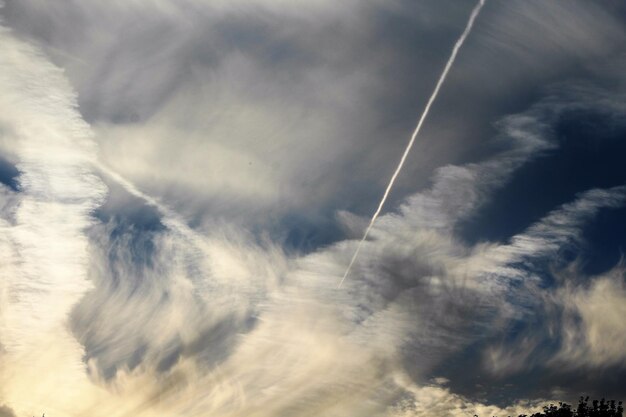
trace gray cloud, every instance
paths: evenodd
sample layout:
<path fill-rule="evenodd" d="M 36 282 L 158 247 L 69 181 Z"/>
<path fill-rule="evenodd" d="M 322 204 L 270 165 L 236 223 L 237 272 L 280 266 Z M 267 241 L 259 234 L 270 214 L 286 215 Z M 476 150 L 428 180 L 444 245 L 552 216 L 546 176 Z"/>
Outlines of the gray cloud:
<path fill-rule="evenodd" d="M 9 407 L 5 405 L 0 405 L 0 417 L 15 417 L 15 415 L 12 409 Z"/>
<path fill-rule="evenodd" d="M 271 221 L 279 229 L 282 215 L 294 213 L 313 222 L 337 208 L 369 212 L 404 146 L 417 116 L 469 11 L 470 4 L 427 2 L 409 6 L 403 2 L 368 2 L 333 4 L 321 0 L 296 8 L 268 2 L 199 3 L 195 2 L 58 2 L 54 6 L 38 1 L 8 2 L 4 14 L 16 31 L 39 40 L 50 54 L 67 69 L 68 76 L 78 90 L 82 113 L 96 126 L 103 160 L 143 189 L 159 197 L 197 223 L 211 228 L 216 217 L 263 226 Z M 468 42 L 410 160 L 391 204 L 427 183 L 431 170 L 443 164 L 470 158 L 476 143 L 493 132 L 487 121 L 506 111 L 516 111 L 540 92 L 540 86 L 554 78 L 583 73 L 578 63 L 611 55 L 623 37 L 621 25 L 607 11 L 585 2 L 554 3 L 547 7 L 538 2 L 491 3 Z"/>

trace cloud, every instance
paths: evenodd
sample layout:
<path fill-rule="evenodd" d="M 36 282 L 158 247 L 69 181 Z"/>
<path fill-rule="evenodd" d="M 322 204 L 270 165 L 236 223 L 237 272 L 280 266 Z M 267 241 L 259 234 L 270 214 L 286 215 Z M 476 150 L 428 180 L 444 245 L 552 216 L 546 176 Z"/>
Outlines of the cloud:
<path fill-rule="evenodd" d="M 529 277 L 540 283 L 541 279 L 536 275 L 542 270 L 533 268 L 533 259 L 549 259 L 558 266 L 559 253 L 580 243 L 581 238 L 580 234 L 583 224 L 595 215 L 599 209 L 623 206 L 626 202 L 626 187 L 616 187 L 609 190 L 590 190 L 574 202 L 554 211 L 522 234 L 514 237 L 510 245 L 498 247 L 487 257 L 499 260 L 505 260 L 505 264 L 500 264 L 497 269 L 498 273 L 520 278 Z M 511 372 L 530 366 L 533 360 L 546 361 L 548 359 L 543 355 L 536 356 L 544 344 L 542 338 L 546 336 L 538 332 L 539 337 L 524 333 L 512 341 L 494 349 L 488 350 L 488 366 L 495 372 Z M 542 309 L 547 318 L 557 321 L 557 328 L 560 320 L 551 309 L 554 303 L 549 297 L 541 294 L 541 287 L 535 288 L 530 283 L 529 287 L 534 293 L 535 300 L 531 303 Z M 568 297 L 561 295 L 560 308 L 570 309 Z M 596 355 L 597 364 L 603 362 L 606 367 L 612 361 L 605 361 L 609 356 Z M 515 263 L 529 265 L 524 268 L 502 268 Z M 557 287 L 557 294 L 568 289 L 570 284 L 566 282 L 563 287 Z M 563 330 L 567 340 L 571 337 L 570 330 Z M 582 366 L 584 362 L 579 361 L 576 366 Z M 555 330 L 548 330 L 549 335 Z M 572 343 L 566 341 L 565 345 Z"/>
<path fill-rule="evenodd" d="M 418 115 L 472 6 L 446 2 L 310 2 L 287 7 L 284 2 L 244 1 L 207 3 L 194 1 L 62 2 L 54 5 L 32 0 L 8 3 L 3 14 L 17 32 L 35 40 L 64 67 L 78 93 L 82 113 L 94 124 L 103 161 L 141 188 L 154 195 L 195 223 L 211 229 L 217 218 L 261 229 L 271 224 L 275 234 L 288 234 L 285 218 L 295 215 L 314 226 L 333 222 L 333 210 L 345 209 L 369 215 L 384 187 L 390 169 L 397 161 Z M 621 26 L 607 10 L 584 2 L 550 4 L 519 2 L 505 6 L 494 1 L 461 55 L 412 155 L 391 204 L 427 184 L 432 169 L 467 158 L 477 142 L 494 133 L 489 123 L 506 111 L 517 111 L 541 93 L 538 86 L 553 79 L 579 75 L 577 63 L 607 56 L 623 37 Z"/>
<path fill-rule="evenodd" d="M 507 139 L 510 149 L 482 163 L 440 168 L 434 179 L 432 188 L 409 198 L 398 214 L 389 214 L 381 218 L 364 250 L 363 260 L 357 264 L 351 285 L 356 306 L 352 312 L 358 323 L 370 314 L 373 321 L 385 316 L 380 309 L 399 310 L 407 314 L 406 321 L 383 322 L 375 329 L 387 335 L 399 325 L 399 334 L 410 334 L 406 345 L 407 367 L 416 375 L 426 375 L 445 364 L 446 357 L 458 357 L 470 344 L 502 338 L 506 340 L 498 348 L 485 351 L 485 366 L 496 375 L 530 369 L 534 366 L 549 366 L 553 353 L 549 351 L 551 334 L 535 337 L 525 332 L 508 340 L 510 328 L 521 322 L 533 322 L 535 314 L 532 309 L 540 309 L 543 319 L 558 327 L 558 317 L 544 297 L 542 287 L 554 280 L 550 267 L 566 264 L 568 251 L 577 251 L 583 243 L 582 228 L 601 210 L 622 207 L 626 200 L 624 187 L 590 190 L 551 212 L 505 243 L 485 243 L 469 246 L 455 236 L 458 224 L 479 211 L 493 195 L 493 191 L 503 186 L 521 165 L 548 152 L 557 152 L 558 146 L 550 128 L 561 113 L 573 107 L 600 109 L 614 115 L 619 114 L 620 100 L 611 100 L 596 91 L 592 95 L 572 93 L 566 100 L 556 93 L 524 113 L 508 117 L 501 122 L 501 140 Z M 350 247 L 343 243 L 337 247 L 344 258 Z M 335 275 L 340 271 L 324 268 L 322 274 Z M 415 365 L 414 357 L 420 357 L 420 363 Z M 367 294 L 367 298 L 359 299 L 359 294 Z M 567 91 L 578 91 L 569 85 Z M 318 265 L 325 264 L 316 259 Z"/>
<path fill-rule="evenodd" d="M 563 340 L 561 349 L 553 360 L 554 366 L 585 367 L 607 367 L 626 364 L 626 356 L 622 348 L 626 327 L 622 320 L 626 298 L 625 277 L 623 266 L 620 265 L 607 273 L 593 279 L 590 283 L 579 285 L 567 283 L 555 293 L 555 301 L 560 304 L 564 311 L 563 324 L 561 331 Z"/>
<path fill-rule="evenodd" d="M 358 236 L 368 204 L 378 200 L 378 179 L 395 161 L 406 141 L 404 125 L 412 127 L 421 92 L 432 90 L 431 76 L 440 71 L 438 47 L 433 52 L 423 44 L 447 45 L 457 35 L 467 10 L 457 5 L 447 14 L 434 2 L 419 4 L 413 16 L 402 2 L 333 3 L 322 1 L 296 7 L 262 1 L 216 3 L 155 1 L 56 3 L 29 1 L 8 3 L 3 13 L 15 32 L 2 31 L 4 70 L 0 78 L 2 150 L 19 172 L 19 190 L 0 185 L 4 282 L 0 285 L 3 398 L 20 414 L 44 408 L 55 415 L 129 416 L 185 415 L 248 416 L 391 416 L 511 413 L 537 403 L 514 398 L 512 407 L 495 406 L 492 394 L 458 377 L 458 372 L 478 373 L 487 381 L 538 366 L 600 369 L 624 362 L 615 337 L 624 290 L 619 269 L 602 277 L 580 276 L 576 282 L 560 281 L 551 264 L 561 262 L 561 251 L 580 245 L 583 225 L 602 210 L 624 205 L 625 187 L 593 188 L 554 208 L 503 242 L 470 243 L 460 237 L 459 227 L 482 210 L 525 164 L 560 150 L 553 129 L 564 111 L 596 109 L 618 119 L 623 112 L 623 97 L 590 84 L 566 82 L 538 93 L 546 81 L 572 73 L 562 67 L 609 56 L 622 35 L 614 18 L 598 6 L 581 3 L 493 3 L 461 56 L 437 111 L 395 198 L 398 206 L 380 218 L 343 292 L 335 289 L 357 242 L 340 240 L 294 252 L 281 239 L 284 217 L 335 218 Z M 556 350 L 542 353 L 542 339 L 510 331 L 518 322 L 531 323 L 534 316 L 547 324 L 540 336 L 558 339 Z M 62 72 L 28 42 L 34 40 L 66 70 Z M 544 98 L 521 97 L 521 87 Z M 487 148 L 470 155 L 478 141 Z"/>
<path fill-rule="evenodd" d="M 541 406 L 547 400 L 521 401 L 504 408 L 477 402 L 453 393 L 448 389 L 438 384 L 432 384 L 423 386 L 410 386 L 406 389 L 410 394 L 397 405 L 393 409 L 389 415 L 391 417 L 416 417 L 420 416 L 449 417 L 482 415 L 520 415 L 535 411 L 541 411 Z"/>
<path fill-rule="evenodd" d="M 9 147 L 19 172 L 17 192 L 3 187 L 4 204 L 2 226 L 3 267 L 6 277 L 2 283 L 2 320 L 0 326 L 0 337 L 3 346 L 1 379 L 4 395 L 18 412 L 23 412 L 26 406 L 55 394 L 41 390 L 49 390 L 51 379 L 58 389 L 69 390 L 73 384 L 84 382 L 81 359 L 83 349 L 66 330 L 67 318 L 73 305 L 90 287 L 87 277 L 87 239 L 82 230 L 92 223 L 90 212 L 102 202 L 105 189 L 93 172 L 91 165 L 95 155 L 95 146 L 88 127 L 77 113 L 75 98 L 60 69 L 49 63 L 36 48 L 16 38 L 3 27 L 0 32 L 3 72 L 0 78 L 0 106 L 3 110 L 0 118 L 4 144 Z M 32 381 L 33 372 L 24 369 L 43 362 L 41 357 L 52 358 L 64 366 L 64 374 L 50 375 Z M 56 345 L 42 355 L 41 346 Z"/>
<path fill-rule="evenodd" d="M 393 412 L 419 413 L 427 406 L 444 416 L 472 409 L 497 411 L 487 398 L 471 399 L 446 388 L 428 389 L 429 382 L 448 360 L 478 341 L 498 339 L 519 318 L 528 314 L 528 306 L 545 300 L 537 292 L 540 265 L 581 240 L 581 227 L 603 207 L 618 207 L 625 200 L 623 187 L 589 191 L 553 211 L 508 242 L 468 245 L 455 235 L 456 225 L 487 204 L 494 190 L 502 187 L 521 165 L 559 147 L 550 135 L 550 126 L 564 108 L 587 100 L 588 95 L 576 95 L 569 101 L 552 96 L 523 113 L 505 118 L 499 125 L 501 133 L 497 140 L 505 150 L 484 162 L 440 168 L 430 188 L 409 198 L 397 213 L 385 214 L 375 229 L 345 293 L 334 289 L 356 242 L 344 241 L 302 256 L 287 254 L 270 241 L 259 242 L 241 228 L 226 226 L 212 229 L 202 237 L 201 252 L 174 228 L 157 229 L 137 240 L 132 226 L 113 223 L 92 228 L 92 271 L 96 287 L 74 310 L 73 332 L 85 346 L 91 377 L 96 385 L 126 394 L 135 413 L 150 413 L 157 409 L 180 413 L 201 409 L 209 415 L 273 415 L 323 412 L 329 415 L 386 415 L 392 403 L 398 406 Z M 535 345 L 517 354 L 514 344 L 500 345 L 500 357 L 492 347 L 485 366 L 495 374 L 517 371 Z M 398 371 L 414 382 L 416 401 L 404 403 L 407 388 L 396 380 Z M 550 356 L 539 356 L 536 363 L 549 364 Z M 192 407 L 183 399 L 200 397 Z"/>
<path fill-rule="evenodd" d="M 5 405 L 0 405 L 0 417 L 15 417 L 15 414 L 11 408 Z"/>

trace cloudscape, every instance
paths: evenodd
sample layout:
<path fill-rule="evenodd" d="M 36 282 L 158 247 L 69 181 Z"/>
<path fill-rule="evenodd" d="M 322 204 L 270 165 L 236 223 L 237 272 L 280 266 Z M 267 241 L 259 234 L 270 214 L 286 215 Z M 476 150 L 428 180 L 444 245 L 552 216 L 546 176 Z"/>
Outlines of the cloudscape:
<path fill-rule="evenodd" d="M 50 417 L 216 417 L 418 417 L 518 415 L 550 401 L 574 401 L 582 394 L 626 400 L 626 5 L 619 2 L 516 0 L 4 0 L 0 12 L 0 417 L 46 415 Z"/>

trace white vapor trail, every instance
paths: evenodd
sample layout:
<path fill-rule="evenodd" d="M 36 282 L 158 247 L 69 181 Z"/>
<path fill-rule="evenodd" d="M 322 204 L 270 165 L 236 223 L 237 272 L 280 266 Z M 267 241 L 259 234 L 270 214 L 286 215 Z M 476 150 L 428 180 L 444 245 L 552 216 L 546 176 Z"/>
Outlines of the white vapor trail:
<path fill-rule="evenodd" d="M 157 209 L 162 215 L 161 222 L 171 230 L 179 234 L 188 241 L 194 245 L 197 249 L 206 249 L 207 245 L 202 236 L 191 228 L 174 212 L 156 199 L 141 191 L 132 183 L 121 175 L 104 165 L 97 162 L 93 162 L 94 166 L 104 174 L 114 181 L 132 195 L 141 199 L 149 205 Z"/>
<path fill-rule="evenodd" d="M 466 26 L 465 29 L 455 44 L 450 57 L 447 62 L 429 99 L 407 146 L 396 169 L 391 178 L 376 211 L 373 215 L 367 228 L 355 251 L 347 268 L 338 286 L 340 288 L 348 275 L 353 265 L 357 258 L 363 244 L 376 221 L 401 170 L 432 105 L 438 94 L 440 89 L 444 82 L 446 77 L 454 62 L 458 52 L 469 34 L 478 15 L 486 0 L 479 0 L 479 2 L 473 9 Z"/>

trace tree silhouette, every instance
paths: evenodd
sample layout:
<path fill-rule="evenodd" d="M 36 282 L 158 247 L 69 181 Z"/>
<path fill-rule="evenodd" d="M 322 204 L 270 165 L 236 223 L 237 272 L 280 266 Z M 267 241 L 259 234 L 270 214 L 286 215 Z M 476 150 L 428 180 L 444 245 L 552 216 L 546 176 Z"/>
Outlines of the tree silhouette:
<path fill-rule="evenodd" d="M 577 409 L 573 410 L 571 405 L 563 402 L 559 402 L 558 406 L 553 404 L 544 406 L 542 413 L 535 413 L 529 416 L 524 414 L 518 417 L 623 417 L 623 408 L 621 400 L 617 404 L 615 400 L 606 401 L 603 397 L 600 401 L 594 400 L 589 405 L 589 397 L 580 397 L 579 403 Z"/>

